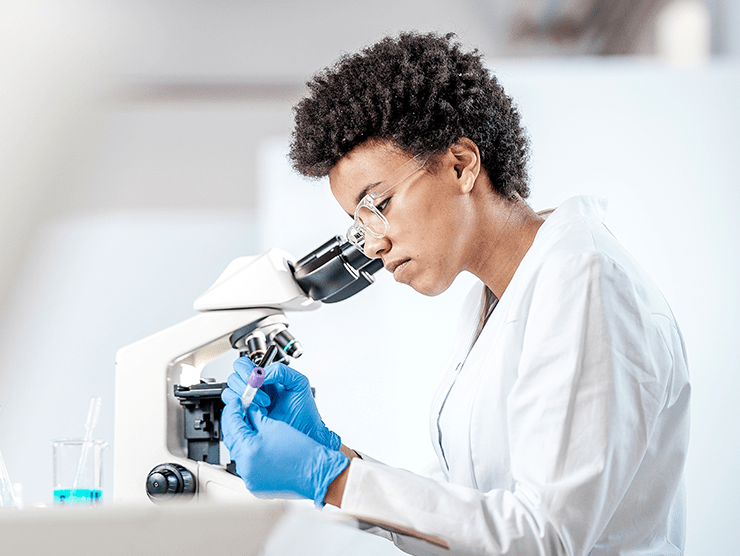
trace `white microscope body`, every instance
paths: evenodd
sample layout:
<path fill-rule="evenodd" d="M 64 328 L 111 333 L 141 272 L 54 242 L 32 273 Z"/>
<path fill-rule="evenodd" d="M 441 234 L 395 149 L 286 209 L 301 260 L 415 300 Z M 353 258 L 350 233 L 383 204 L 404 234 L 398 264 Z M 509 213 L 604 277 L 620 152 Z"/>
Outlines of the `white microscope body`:
<path fill-rule="evenodd" d="M 209 431 L 217 439 L 206 449 L 193 449 L 184 434 L 186 413 L 176 392 L 190 387 L 209 389 L 209 385 L 201 383 L 200 373 L 204 366 L 223 353 L 236 348 L 235 359 L 243 348 L 245 336 L 258 328 L 271 341 L 287 328 L 286 311 L 306 311 L 350 296 L 373 282 L 371 274 L 383 265 L 368 259 L 358 250 L 336 237 L 296 263 L 288 253 L 273 248 L 260 256 L 235 258 L 210 289 L 195 301 L 194 307 L 200 314 L 119 350 L 116 357 L 114 456 L 114 496 L 115 501 L 214 500 L 250 496 L 241 479 L 226 468 L 210 450 L 218 451 L 220 431 L 220 410 L 188 424 L 196 433 Z M 220 389 L 216 389 L 213 399 L 220 398 Z"/>

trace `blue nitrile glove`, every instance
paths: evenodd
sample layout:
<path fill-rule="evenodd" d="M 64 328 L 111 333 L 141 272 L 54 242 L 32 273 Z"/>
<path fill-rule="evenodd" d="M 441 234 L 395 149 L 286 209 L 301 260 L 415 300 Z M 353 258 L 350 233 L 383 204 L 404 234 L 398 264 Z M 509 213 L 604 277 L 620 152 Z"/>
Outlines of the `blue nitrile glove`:
<path fill-rule="evenodd" d="M 285 422 L 328 448 L 339 450 L 341 443 L 340 437 L 326 427 L 315 404 L 308 379 L 297 371 L 281 363 L 273 363 L 267 367 L 263 384 L 252 402 L 266 410 L 266 415 L 272 419 Z M 228 386 L 240 395 L 246 387 L 246 383 L 255 365 L 246 356 L 236 360 L 234 364 L 234 373 L 227 378 Z"/>
<path fill-rule="evenodd" d="M 318 505 L 322 505 L 328 486 L 348 466 L 349 458 L 339 451 L 329 449 L 285 423 L 266 417 L 258 406 L 250 404 L 245 417 L 238 394 L 232 390 L 232 395 L 228 395 L 229 400 L 224 408 L 221 419 L 224 442 L 236 464 L 236 472 L 243 480 L 248 490 L 258 496 L 268 496 L 289 492 L 311 499 Z"/>

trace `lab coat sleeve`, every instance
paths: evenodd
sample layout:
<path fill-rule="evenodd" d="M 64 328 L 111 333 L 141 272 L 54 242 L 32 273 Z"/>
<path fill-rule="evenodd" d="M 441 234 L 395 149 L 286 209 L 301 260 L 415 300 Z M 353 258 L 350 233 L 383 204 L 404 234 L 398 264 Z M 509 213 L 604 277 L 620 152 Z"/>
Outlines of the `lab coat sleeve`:
<path fill-rule="evenodd" d="M 415 554 L 518 555 L 587 555 L 596 543 L 637 472 L 665 398 L 666 384 L 671 367 L 671 356 L 661 332 L 643 301 L 640 290 L 614 262 L 599 254 L 589 253 L 545 261 L 529 284 L 521 310 L 507 326 L 520 326 L 521 356 L 514 386 L 508 397 L 509 446 L 515 489 L 483 492 L 467 487 L 445 483 L 371 462 L 352 462 L 341 508 L 349 513 L 397 524 L 447 541 L 449 550 L 415 540 L 397 542 L 401 548 Z"/>
<path fill-rule="evenodd" d="M 408 546 L 414 546 L 415 550 L 408 550 L 409 552 L 422 556 L 438 554 L 435 550 L 429 551 L 428 546 L 429 540 L 425 538 L 414 538 L 412 535 L 419 532 L 411 530 L 407 531 L 410 535 L 402 533 L 397 526 L 398 524 L 372 518 L 363 519 L 368 516 L 355 515 L 354 517 L 358 519 L 360 528 L 365 531 L 384 538 L 393 542 L 399 547 Z M 429 477 L 440 481 L 444 481 L 444 476 L 438 462 L 434 461 L 424 467 L 421 473 L 423 477 Z M 369 463 L 381 467 L 389 468 L 381 462 L 361 452 L 356 451 L 359 457 L 359 461 L 356 466 Z"/>

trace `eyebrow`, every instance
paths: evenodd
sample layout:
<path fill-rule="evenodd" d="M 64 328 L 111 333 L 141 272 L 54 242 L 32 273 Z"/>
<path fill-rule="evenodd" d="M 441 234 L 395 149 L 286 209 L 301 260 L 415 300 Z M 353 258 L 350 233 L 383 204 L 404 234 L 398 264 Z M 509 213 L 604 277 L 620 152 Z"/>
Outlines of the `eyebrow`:
<path fill-rule="evenodd" d="M 384 182 L 380 181 L 378 182 L 372 183 L 365 186 L 358 194 L 355 200 L 355 208 L 369 192 L 372 189 L 378 186 Z M 347 212 L 348 216 L 352 219 L 354 219 L 354 213 Z"/>
<path fill-rule="evenodd" d="M 368 191 L 378 186 L 384 182 L 381 181 L 370 184 L 369 184 L 362 189 L 358 194 L 355 201 L 355 205 L 359 204 L 362 200 L 368 193 Z"/>
<path fill-rule="evenodd" d="M 399 167 L 394 170 L 387 179 L 366 185 L 358 194 L 355 201 L 356 205 L 360 203 L 363 198 L 369 193 L 367 192 L 385 182 L 390 182 L 389 178 L 394 178 L 392 185 L 388 186 L 387 190 L 406 179 L 405 177 L 398 180 L 396 175 L 409 164 L 421 156 L 418 154 L 407 161 Z M 417 169 L 407 174 L 406 177 L 425 166 L 428 158 L 428 156 Z"/>

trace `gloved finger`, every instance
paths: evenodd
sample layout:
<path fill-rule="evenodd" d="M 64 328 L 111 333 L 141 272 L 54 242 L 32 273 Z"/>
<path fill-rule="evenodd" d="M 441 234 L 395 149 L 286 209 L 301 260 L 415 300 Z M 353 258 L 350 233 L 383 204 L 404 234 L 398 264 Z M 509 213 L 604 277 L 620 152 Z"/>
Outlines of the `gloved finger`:
<path fill-rule="evenodd" d="M 245 383 L 247 382 L 252 370 L 256 365 L 246 356 L 242 356 L 244 357 L 240 357 L 234 361 L 233 366 L 234 371 L 238 374 Z"/>
<path fill-rule="evenodd" d="M 309 387 L 309 381 L 303 374 L 282 363 L 277 362 L 270 365 L 265 369 L 266 373 L 263 384 L 280 384 L 287 390 L 297 390 L 304 389 Z"/>
<path fill-rule="evenodd" d="M 272 404 L 275 402 L 280 394 L 284 389 L 278 385 L 272 384 L 267 385 L 263 384 L 260 390 L 266 394 L 270 399 Z"/>
<path fill-rule="evenodd" d="M 221 396 L 222 401 L 226 404 L 236 400 L 240 402 L 241 396 L 238 392 L 231 388 L 227 388 L 222 391 Z"/>
<path fill-rule="evenodd" d="M 225 405 L 235 400 L 241 405 L 241 395 L 231 388 L 227 388 L 222 391 L 221 398 Z M 263 414 L 267 415 L 267 408 L 270 403 L 270 398 L 265 393 L 258 390 L 254 400 L 252 402 L 254 405 L 258 400 L 262 403 L 257 403 L 256 405 L 261 408 Z"/>
<path fill-rule="evenodd" d="M 246 380 L 242 378 L 240 374 L 236 372 L 231 373 L 227 379 L 227 385 L 238 394 L 241 396 L 246 388 L 247 382 Z"/>
<path fill-rule="evenodd" d="M 265 415 L 262 408 L 254 404 L 250 404 L 250 405 L 247 409 L 245 417 L 251 428 L 252 433 L 257 433 L 265 424 L 269 418 Z"/>
<path fill-rule="evenodd" d="M 239 397 L 229 400 L 224 407 L 221 420 L 224 428 L 229 430 L 231 434 L 246 437 L 251 435 L 255 432 L 254 428 L 249 421 L 245 419 L 244 413 L 242 409 Z"/>
<path fill-rule="evenodd" d="M 252 403 L 256 404 L 258 406 L 263 408 L 267 408 L 272 402 L 271 398 L 267 393 L 259 389 L 256 393 Z"/>
<path fill-rule="evenodd" d="M 251 424 L 245 421 L 243 415 L 240 401 L 237 399 L 233 399 L 226 404 L 222 412 L 221 420 L 224 442 L 229 452 L 234 452 L 236 447 L 254 435 L 255 431 Z"/>

